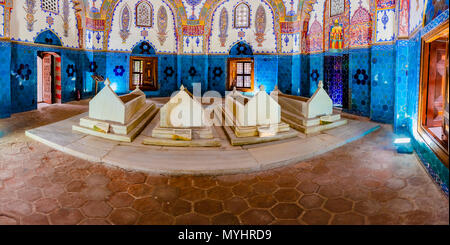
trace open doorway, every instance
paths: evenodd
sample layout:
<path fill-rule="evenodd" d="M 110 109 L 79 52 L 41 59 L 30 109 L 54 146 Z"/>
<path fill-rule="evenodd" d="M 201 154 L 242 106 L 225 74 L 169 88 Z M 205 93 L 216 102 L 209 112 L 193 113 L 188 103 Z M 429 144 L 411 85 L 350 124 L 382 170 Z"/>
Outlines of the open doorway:
<path fill-rule="evenodd" d="M 38 107 L 46 104 L 61 103 L 61 59 L 60 55 L 54 52 L 45 52 L 39 51 L 37 57 L 37 97 Z"/>

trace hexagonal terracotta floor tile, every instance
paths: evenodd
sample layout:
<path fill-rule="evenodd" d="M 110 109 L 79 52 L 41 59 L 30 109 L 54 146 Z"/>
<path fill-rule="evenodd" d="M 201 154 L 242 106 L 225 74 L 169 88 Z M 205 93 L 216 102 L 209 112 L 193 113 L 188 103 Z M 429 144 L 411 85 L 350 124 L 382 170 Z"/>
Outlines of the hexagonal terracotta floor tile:
<path fill-rule="evenodd" d="M 120 180 L 120 179 L 118 180 L 114 180 L 112 181 L 107 185 L 108 189 L 112 191 L 113 192 L 122 192 L 127 191 L 128 187 L 130 184 L 124 180 Z"/>
<path fill-rule="evenodd" d="M 8 214 L 8 213 L 14 216 L 16 215 L 20 216 L 24 216 L 29 215 L 32 213 L 32 205 L 26 201 L 20 200 L 13 200 L 4 205 L 3 210 L 4 212 Z"/>
<path fill-rule="evenodd" d="M 222 213 L 218 215 L 217 215 L 212 218 L 212 224 L 215 225 L 239 225 L 240 223 L 238 219 L 234 214 L 228 213 Z"/>
<path fill-rule="evenodd" d="M 187 188 L 180 192 L 180 198 L 182 198 L 189 201 L 197 201 L 205 198 L 206 196 L 206 191 L 204 190 L 193 187 L 189 188 Z"/>
<path fill-rule="evenodd" d="M 127 193 L 115 193 L 109 197 L 109 202 L 112 206 L 116 208 L 125 207 L 131 206 L 131 205 L 135 199 L 129 194 Z"/>
<path fill-rule="evenodd" d="M 138 222 L 139 225 L 169 225 L 173 224 L 175 219 L 172 217 L 162 212 L 158 211 L 155 211 L 145 214 L 141 217 L 140 218 Z"/>
<path fill-rule="evenodd" d="M 206 225 L 210 224 L 209 219 L 205 216 L 197 214 L 191 213 L 183 215 L 176 217 L 175 225 Z"/>
<path fill-rule="evenodd" d="M 273 195 L 279 202 L 295 202 L 300 196 L 299 192 L 295 189 L 291 188 L 287 189 L 288 188 L 284 188 L 276 191 Z"/>
<path fill-rule="evenodd" d="M 62 194 L 57 198 L 59 202 L 62 206 L 64 208 L 78 208 L 84 205 L 87 201 L 87 199 L 85 195 L 80 193 L 67 193 L 67 192 Z"/>
<path fill-rule="evenodd" d="M 111 206 L 104 201 L 88 201 L 81 209 L 85 216 L 95 218 L 99 218 L 106 217 L 110 214 L 112 210 Z"/>
<path fill-rule="evenodd" d="M 355 211 L 364 215 L 375 215 L 381 208 L 381 206 L 379 202 L 372 200 L 368 199 L 370 200 L 365 200 L 356 202 L 355 205 L 354 209 Z"/>
<path fill-rule="evenodd" d="M 391 225 L 400 224 L 399 219 L 399 217 L 395 215 L 384 213 L 380 213 L 382 214 L 378 214 L 371 216 L 369 216 L 368 219 L 369 224 L 374 225 Z"/>
<path fill-rule="evenodd" d="M 171 186 L 156 186 L 153 191 L 152 196 L 156 199 L 161 200 L 159 201 L 164 201 L 166 202 L 175 200 L 179 195 L 179 189 L 175 187 Z"/>
<path fill-rule="evenodd" d="M 152 197 L 145 197 L 147 198 L 136 199 L 133 204 L 132 207 L 136 210 L 140 212 L 145 212 L 155 210 L 160 210 L 161 208 L 161 203 L 157 200 Z"/>
<path fill-rule="evenodd" d="M 88 186 L 103 186 L 107 185 L 110 181 L 110 178 L 107 177 L 103 175 L 99 174 L 92 174 L 87 177 L 86 177 L 85 181 Z"/>
<path fill-rule="evenodd" d="M 397 197 L 398 193 L 387 188 L 383 188 L 372 191 L 370 194 L 372 199 L 373 199 L 377 201 L 385 202 L 394 198 Z"/>
<path fill-rule="evenodd" d="M 364 218 L 362 215 L 357 214 L 353 212 L 349 212 L 351 213 L 339 214 L 337 214 L 334 216 L 332 221 L 331 224 L 338 225 L 362 225 L 365 223 Z"/>
<path fill-rule="evenodd" d="M 50 217 L 51 224 L 60 225 L 75 225 L 79 223 L 84 218 L 80 211 L 77 209 L 72 209 L 62 208 L 50 214 L 49 219 Z"/>
<path fill-rule="evenodd" d="M 316 194 L 308 194 L 310 195 L 306 195 L 302 196 L 300 200 L 299 199 L 299 204 L 303 206 L 304 208 L 309 209 L 317 208 L 321 207 L 324 201 L 324 199 Z"/>
<path fill-rule="evenodd" d="M 243 224 L 250 225 L 266 225 L 271 223 L 274 219 L 274 218 L 267 210 L 255 209 L 251 209 L 244 212 L 244 213 L 240 215 L 240 218 Z"/>
<path fill-rule="evenodd" d="M 302 181 L 297 187 L 298 190 L 306 194 L 309 194 L 317 192 L 319 188 L 319 185 L 308 180 L 306 181 Z"/>
<path fill-rule="evenodd" d="M 207 199 L 196 202 L 194 205 L 194 211 L 201 214 L 207 215 L 211 215 L 219 213 L 222 211 L 223 211 L 222 202 L 215 200 Z"/>
<path fill-rule="evenodd" d="M 252 188 L 251 185 L 242 183 L 240 183 L 232 187 L 232 192 L 237 196 L 245 197 L 251 193 L 252 192 Z"/>
<path fill-rule="evenodd" d="M 393 190 L 395 190 L 397 191 L 405 187 L 406 186 L 406 182 L 402 179 L 396 178 L 392 178 L 388 180 L 387 180 L 385 184 L 385 186 Z"/>
<path fill-rule="evenodd" d="M 85 182 L 83 181 L 78 180 L 74 180 L 70 182 L 66 185 L 66 190 L 69 192 L 80 192 L 84 190 L 87 186 Z"/>
<path fill-rule="evenodd" d="M 296 187 L 298 183 L 298 180 L 293 176 L 289 176 L 285 177 L 281 177 L 278 179 L 277 179 L 275 183 L 280 187 L 282 188 L 285 187 Z"/>
<path fill-rule="evenodd" d="M 231 188 L 227 187 L 219 186 L 215 186 L 208 190 L 207 191 L 207 197 L 213 199 L 218 200 L 222 200 L 222 201 L 232 197 L 233 195 L 231 191 Z"/>
<path fill-rule="evenodd" d="M 216 180 L 215 180 L 211 177 L 197 177 L 193 179 L 193 186 L 199 188 L 204 189 L 208 189 L 213 187 L 217 185 Z"/>
<path fill-rule="evenodd" d="M 99 200 L 97 201 L 107 200 L 109 197 L 111 193 L 111 192 L 107 187 L 101 186 L 91 186 L 82 191 L 84 195 L 85 195 L 88 200 Z"/>
<path fill-rule="evenodd" d="M 42 197 L 42 193 L 40 189 L 36 188 L 23 188 L 17 192 L 18 198 L 24 200 L 32 202 L 33 201 L 37 200 Z"/>
<path fill-rule="evenodd" d="M 146 184 L 134 184 L 128 187 L 128 193 L 137 198 L 149 196 L 153 193 L 152 192 L 153 188 L 150 186 Z"/>
<path fill-rule="evenodd" d="M 111 224 L 120 225 L 130 225 L 135 224 L 139 216 L 137 212 L 132 209 L 128 208 L 121 208 L 117 209 L 114 209 L 111 214 L 109 218 L 109 220 L 113 223 Z"/>
<path fill-rule="evenodd" d="M 271 211 L 274 215 L 276 217 L 280 219 L 295 219 L 299 217 L 302 213 L 303 209 L 299 207 L 295 204 L 287 203 L 279 203 L 272 208 Z"/>
<path fill-rule="evenodd" d="M 34 213 L 34 214 L 27 216 L 26 216 L 21 219 L 21 224 L 26 225 L 49 225 L 49 222 L 46 216 L 41 214 Z"/>
<path fill-rule="evenodd" d="M 276 202 L 275 198 L 271 195 L 260 195 L 252 197 L 248 200 L 250 206 L 256 208 L 269 208 L 276 204 Z"/>
<path fill-rule="evenodd" d="M 343 193 L 343 191 L 341 187 L 337 185 L 326 185 L 324 186 L 320 186 L 318 193 L 323 196 L 329 198 L 335 198 L 341 196 Z"/>
<path fill-rule="evenodd" d="M 307 224 L 314 225 L 327 225 L 331 217 L 331 214 L 320 209 L 314 209 L 312 210 L 306 210 L 301 219 Z"/>
<path fill-rule="evenodd" d="M 111 225 L 111 223 L 110 223 L 106 220 L 102 219 L 88 218 L 89 219 L 84 219 L 81 223 L 80 221 L 80 225 Z"/>
<path fill-rule="evenodd" d="M 144 173 L 136 172 L 126 172 L 124 178 L 128 183 L 132 184 L 136 184 L 145 183 L 146 179 L 146 175 Z"/>
<path fill-rule="evenodd" d="M 17 225 L 18 223 L 19 222 L 15 219 L 11 217 L 4 215 L 0 215 L 0 225 Z"/>
<path fill-rule="evenodd" d="M 339 213 L 348 211 L 352 209 L 353 204 L 351 201 L 341 198 L 337 198 L 335 199 L 328 199 L 325 203 L 324 208 L 325 208 L 330 211 L 335 213 Z"/>
<path fill-rule="evenodd" d="M 224 209 L 230 213 L 238 215 L 249 208 L 247 202 L 243 199 L 240 197 L 232 197 L 224 202 Z"/>
<path fill-rule="evenodd" d="M 36 211 L 47 214 L 60 207 L 60 206 L 57 200 L 52 198 L 44 198 L 34 202 L 34 203 Z"/>
<path fill-rule="evenodd" d="M 272 193 L 278 188 L 277 185 L 272 182 L 262 181 L 260 182 L 258 182 L 252 185 L 254 191 L 259 194 L 270 194 Z"/>
<path fill-rule="evenodd" d="M 180 199 L 178 199 L 173 202 L 167 203 L 163 203 L 163 211 L 170 215 L 175 216 L 182 215 L 188 213 L 192 211 L 192 206 L 190 202 Z"/>

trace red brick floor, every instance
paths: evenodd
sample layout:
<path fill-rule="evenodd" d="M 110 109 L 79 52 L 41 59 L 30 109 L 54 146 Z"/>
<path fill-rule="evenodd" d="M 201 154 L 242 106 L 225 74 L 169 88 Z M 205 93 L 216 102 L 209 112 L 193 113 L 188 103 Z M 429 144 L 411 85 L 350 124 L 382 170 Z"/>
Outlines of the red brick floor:
<path fill-rule="evenodd" d="M 181 176 L 175 177 L 150 175 L 137 172 L 131 172 L 86 161 L 59 152 L 24 136 L 25 130 L 73 116 L 87 109 L 85 105 L 71 104 L 53 106 L 30 112 L 15 114 L 12 118 L 0 120 L 0 130 L 8 132 L 6 136 L 0 139 L 0 224 L 449 224 L 449 201 L 426 173 L 414 155 L 398 155 L 392 147 L 392 130 L 390 126 L 386 126 L 364 138 L 310 160 L 285 167 L 257 173 L 209 177 Z"/>

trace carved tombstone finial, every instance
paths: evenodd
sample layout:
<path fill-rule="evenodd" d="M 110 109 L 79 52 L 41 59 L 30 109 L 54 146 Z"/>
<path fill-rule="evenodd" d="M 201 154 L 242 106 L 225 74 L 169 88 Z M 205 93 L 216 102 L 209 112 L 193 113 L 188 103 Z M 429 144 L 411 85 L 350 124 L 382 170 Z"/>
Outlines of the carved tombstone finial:
<path fill-rule="evenodd" d="M 181 92 L 182 91 L 186 90 L 185 89 L 185 88 L 182 84 L 180 87 Z"/>
<path fill-rule="evenodd" d="M 318 88 L 323 88 L 323 82 L 321 79 L 318 84 Z"/>
<path fill-rule="evenodd" d="M 275 91 L 279 91 L 278 86 L 279 85 L 275 85 L 274 90 Z"/>
<path fill-rule="evenodd" d="M 234 86 L 232 91 L 233 93 L 237 93 L 237 91 L 236 86 Z"/>
<path fill-rule="evenodd" d="M 108 77 L 104 82 L 105 86 L 108 86 L 109 87 L 111 83 Z"/>
<path fill-rule="evenodd" d="M 260 91 L 265 91 L 265 86 L 264 85 L 260 85 L 259 88 Z"/>

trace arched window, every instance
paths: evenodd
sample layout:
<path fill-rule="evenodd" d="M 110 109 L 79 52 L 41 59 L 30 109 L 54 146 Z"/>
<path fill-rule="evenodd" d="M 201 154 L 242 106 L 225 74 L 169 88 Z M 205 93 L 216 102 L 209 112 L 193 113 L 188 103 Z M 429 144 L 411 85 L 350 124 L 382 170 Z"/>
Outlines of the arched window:
<path fill-rule="evenodd" d="M 141 27 L 152 27 L 153 11 L 152 7 L 150 3 L 146 1 L 141 1 L 136 7 L 136 26 Z"/>
<path fill-rule="evenodd" d="M 234 10 L 234 27 L 237 28 L 248 28 L 250 25 L 250 8 L 247 4 L 242 2 L 237 5 Z"/>

